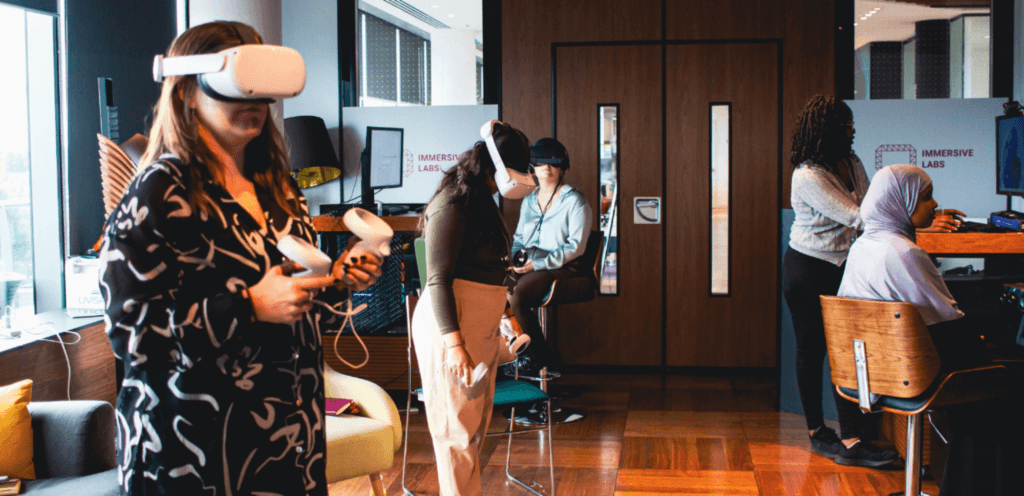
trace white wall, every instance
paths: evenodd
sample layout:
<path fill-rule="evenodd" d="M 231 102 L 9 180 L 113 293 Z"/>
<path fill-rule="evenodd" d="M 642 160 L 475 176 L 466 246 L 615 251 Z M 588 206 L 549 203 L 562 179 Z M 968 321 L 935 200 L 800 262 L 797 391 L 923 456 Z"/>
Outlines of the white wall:
<path fill-rule="evenodd" d="M 305 89 L 299 96 L 285 101 L 284 118 L 306 115 L 317 116 L 324 120 L 336 153 L 340 155 L 340 104 L 337 2 L 321 0 L 287 0 L 282 2 L 281 17 L 283 45 L 296 49 L 303 57 L 306 64 L 307 76 Z M 342 179 L 314 187 L 303 190 L 313 214 L 319 214 L 319 205 L 323 203 L 341 203 Z"/>
<path fill-rule="evenodd" d="M 911 163 L 909 151 L 892 151 L 892 145 L 910 145 L 916 150 L 916 164 L 929 174 L 935 187 L 935 199 L 945 208 L 957 208 L 973 218 L 987 218 L 991 212 L 1005 210 L 1005 196 L 996 195 L 995 118 L 1002 114 L 1003 99 L 953 99 L 881 100 L 855 100 L 846 102 L 852 110 L 857 127 L 853 148 L 864 164 L 869 177 L 873 176 L 877 168 L 900 163 Z M 937 150 L 956 150 L 958 155 L 964 150 L 971 150 L 967 156 L 927 156 Z"/>
<path fill-rule="evenodd" d="M 278 45 L 282 43 L 281 0 L 189 0 L 189 25 L 194 26 L 218 20 L 242 22 L 251 26 L 258 32 L 266 44 Z M 283 105 L 280 101 L 272 106 L 275 121 L 280 126 L 283 113 Z"/>
<path fill-rule="evenodd" d="M 431 104 L 436 105 L 476 105 L 476 62 L 475 31 L 461 29 L 448 29 L 446 30 L 437 30 L 431 38 Z"/>
<path fill-rule="evenodd" d="M 971 16 L 964 18 L 963 75 L 963 98 L 986 98 L 990 96 L 990 40 L 989 36 L 990 30 L 990 16 Z"/>
<path fill-rule="evenodd" d="M 346 179 L 345 198 L 351 198 L 350 192 L 360 195 L 361 179 L 358 175 L 359 155 L 365 147 L 366 126 L 404 128 L 403 187 L 393 189 L 386 189 L 375 195 L 375 199 L 387 203 L 427 203 L 438 186 L 444 171 L 454 165 L 459 155 L 468 150 L 480 139 L 480 128 L 484 123 L 497 118 L 497 105 L 462 105 L 458 106 L 407 106 L 346 108 L 343 135 L 345 142 L 345 162 L 353 175 Z"/>
<path fill-rule="evenodd" d="M 217 20 L 238 21 L 248 24 L 256 29 L 266 44 L 281 45 L 282 33 L 281 12 L 282 0 L 189 0 L 189 17 L 190 27 Z"/>

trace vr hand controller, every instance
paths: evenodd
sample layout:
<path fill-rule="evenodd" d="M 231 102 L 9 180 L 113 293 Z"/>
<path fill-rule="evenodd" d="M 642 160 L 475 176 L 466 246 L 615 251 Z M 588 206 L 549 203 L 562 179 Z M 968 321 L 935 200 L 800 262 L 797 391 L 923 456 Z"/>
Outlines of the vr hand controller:
<path fill-rule="evenodd" d="M 360 240 L 349 252 L 349 257 L 358 259 L 365 254 L 372 254 L 382 261 L 390 254 L 390 244 L 394 234 L 393 229 L 377 216 L 361 208 L 352 208 L 343 215 L 343 221 L 348 229 Z M 346 275 L 344 279 L 346 283 L 353 283 Z"/>
<path fill-rule="evenodd" d="M 470 385 L 467 387 L 472 388 L 477 386 L 487 373 L 488 369 L 485 363 L 479 362 L 472 372 Z"/>
<path fill-rule="evenodd" d="M 295 277 L 318 276 L 325 276 L 330 275 L 333 261 L 329 257 L 314 246 L 306 241 L 300 238 L 288 234 L 278 242 L 277 247 L 280 252 L 286 257 L 300 266 L 304 271 L 292 274 Z"/>
<path fill-rule="evenodd" d="M 529 335 L 525 334 L 515 321 L 513 316 L 509 315 L 503 315 L 501 319 L 500 331 L 506 338 L 509 343 L 509 351 L 517 356 L 530 344 L 531 339 Z"/>

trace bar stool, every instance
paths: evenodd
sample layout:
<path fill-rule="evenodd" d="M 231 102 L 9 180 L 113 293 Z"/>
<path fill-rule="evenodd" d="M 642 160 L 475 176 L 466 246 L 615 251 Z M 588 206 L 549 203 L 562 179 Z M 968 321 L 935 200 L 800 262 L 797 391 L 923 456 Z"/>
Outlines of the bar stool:
<path fill-rule="evenodd" d="M 598 259 L 604 240 L 604 231 L 591 231 L 584 252 L 579 259 L 580 267 L 593 267 L 593 272 L 589 271 L 573 277 L 555 279 L 538 309 L 541 328 L 545 338 L 549 337 L 549 324 L 552 320 L 549 310 L 563 304 L 581 303 L 595 300 L 599 288 Z M 586 415 L 580 410 L 552 405 L 551 409 L 552 423 L 560 424 L 582 420 Z M 560 377 L 558 372 L 549 371 L 546 366 L 534 377 L 520 375 L 519 379 L 525 379 L 539 382 L 541 390 L 548 392 L 547 382 Z M 519 423 L 544 424 L 548 422 L 548 411 L 534 410 L 515 418 Z"/>
<path fill-rule="evenodd" d="M 861 410 L 868 412 L 880 410 L 907 417 L 905 493 L 892 493 L 921 496 L 921 468 L 923 416 L 926 410 L 973 402 L 997 397 L 1007 391 L 1006 368 L 1000 364 L 940 374 L 940 359 L 926 327 L 917 309 L 911 303 L 878 301 L 828 296 L 820 296 L 832 381 L 845 399 L 859 403 Z"/>

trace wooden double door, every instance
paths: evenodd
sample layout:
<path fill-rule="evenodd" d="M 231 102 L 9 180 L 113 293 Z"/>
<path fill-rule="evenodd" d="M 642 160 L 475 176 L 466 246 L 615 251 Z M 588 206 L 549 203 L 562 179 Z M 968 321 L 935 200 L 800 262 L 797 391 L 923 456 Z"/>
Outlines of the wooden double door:
<path fill-rule="evenodd" d="M 554 104 L 556 137 L 569 149 L 574 163 L 567 180 L 584 191 L 596 213 L 599 205 L 599 106 L 617 105 L 619 194 L 617 295 L 601 295 L 591 302 L 559 307 L 556 341 L 565 364 L 691 367 L 774 367 L 777 359 L 777 322 L 781 141 L 779 43 L 770 42 L 670 42 L 662 44 L 556 45 L 554 52 Z M 729 166 L 728 251 L 728 293 L 711 294 L 711 105 L 729 105 Z M 661 197 L 662 224 L 634 224 L 633 203 L 635 197 Z"/>

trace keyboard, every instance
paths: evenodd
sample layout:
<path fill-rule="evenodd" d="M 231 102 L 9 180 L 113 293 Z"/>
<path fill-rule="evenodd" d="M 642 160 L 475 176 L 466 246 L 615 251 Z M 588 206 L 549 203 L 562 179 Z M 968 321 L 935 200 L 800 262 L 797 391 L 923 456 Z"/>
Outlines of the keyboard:
<path fill-rule="evenodd" d="M 1010 232 L 1012 230 L 991 224 L 968 221 L 963 221 L 959 228 L 954 233 L 1001 233 Z"/>

